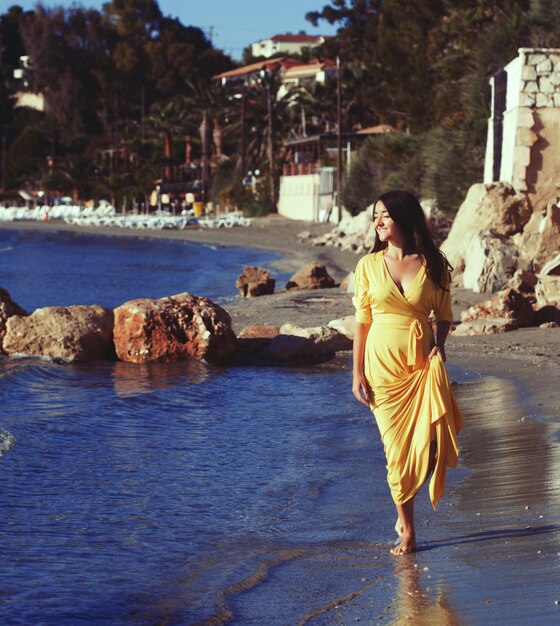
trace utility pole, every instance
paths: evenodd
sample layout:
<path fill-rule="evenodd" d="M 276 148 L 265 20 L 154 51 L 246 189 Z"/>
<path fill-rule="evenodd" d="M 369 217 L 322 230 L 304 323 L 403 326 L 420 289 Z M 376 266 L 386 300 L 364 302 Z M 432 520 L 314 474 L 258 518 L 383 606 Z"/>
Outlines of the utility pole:
<path fill-rule="evenodd" d="M 342 131 L 341 127 L 342 123 L 342 83 L 340 58 L 338 55 L 336 59 L 337 75 L 337 198 L 338 212 L 337 219 L 340 223 L 342 212 L 341 196 L 342 176 Z"/>
<path fill-rule="evenodd" d="M 241 173 L 241 177 L 244 178 L 246 174 L 246 152 L 245 137 L 246 115 L 246 80 L 244 79 L 242 84 L 241 105 L 241 126 L 240 149 Z"/>
<path fill-rule="evenodd" d="M 6 186 L 6 144 L 7 138 L 4 130 L 4 134 L 2 136 L 2 158 L 1 181 L 1 186 L 3 192 Z"/>
<path fill-rule="evenodd" d="M 275 179 L 275 166 L 274 157 L 273 134 L 273 108 L 271 88 L 271 74 L 269 70 L 262 70 L 261 75 L 266 81 L 267 109 L 268 109 L 268 157 L 270 172 L 269 180 L 270 184 L 270 195 L 273 211 L 277 210 Z"/>
<path fill-rule="evenodd" d="M 209 131 L 210 129 L 208 119 L 208 112 L 205 108 L 203 112 L 203 117 L 200 129 L 202 144 L 202 173 L 202 201 L 207 202 L 207 196 L 209 177 L 209 156 L 208 152 L 209 148 Z"/>

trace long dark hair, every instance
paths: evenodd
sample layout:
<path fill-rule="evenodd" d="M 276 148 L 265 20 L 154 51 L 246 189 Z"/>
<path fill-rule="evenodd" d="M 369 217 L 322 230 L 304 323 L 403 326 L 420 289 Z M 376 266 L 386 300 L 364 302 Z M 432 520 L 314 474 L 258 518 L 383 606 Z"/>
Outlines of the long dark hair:
<path fill-rule="evenodd" d="M 405 239 L 404 246 L 406 254 L 418 254 L 424 257 L 428 277 L 432 279 L 437 288 L 445 289 L 448 282 L 449 271 L 453 269 L 446 257 L 437 247 L 427 225 L 424 212 L 417 198 L 411 193 L 405 190 L 396 189 L 386 192 L 379 196 L 375 202 L 374 207 L 380 202 L 385 206 L 391 218 L 401 230 Z M 381 242 L 376 232 L 374 245 L 370 252 L 376 252 L 387 248 L 389 242 Z"/>

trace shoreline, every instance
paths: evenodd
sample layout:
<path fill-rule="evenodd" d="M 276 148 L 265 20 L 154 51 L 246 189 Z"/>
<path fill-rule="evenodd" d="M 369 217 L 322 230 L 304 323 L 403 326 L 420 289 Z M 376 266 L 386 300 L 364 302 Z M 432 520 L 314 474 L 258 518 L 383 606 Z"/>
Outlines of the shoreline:
<path fill-rule="evenodd" d="M 87 235 L 166 239 L 193 243 L 259 249 L 277 253 L 281 256 L 269 264 L 280 273 L 295 272 L 304 265 L 315 261 L 324 264 L 338 285 L 353 269 L 359 258 L 355 253 L 328 246 L 315 246 L 307 241 L 300 242 L 296 237 L 301 231 L 309 231 L 313 237 L 322 234 L 333 228 L 331 224 L 298 222 L 276 215 L 271 215 L 261 218 L 254 218 L 252 226 L 214 229 L 158 230 L 139 230 L 71 225 L 60 221 L 38 222 L 1 222 L 0 229 L 45 232 L 61 232 Z M 560 423 L 560 401 L 554 397 L 554 382 L 560 381 L 560 328 L 544 329 L 531 327 L 499 334 L 464 337 L 450 334 L 447 341 L 449 363 L 465 370 L 483 375 L 492 375 L 517 381 L 528 389 L 533 402 L 548 421 Z M 287 291 L 278 282 L 276 292 L 272 295 L 249 299 L 243 299 L 236 296 L 226 305 L 237 335 L 248 324 L 270 324 L 279 326 L 286 322 L 308 327 L 325 324 L 333 319 L 353 314 L 351 295 L 337 287 L 310 291 Z M 481 294 L 462 289 L 454 289 L 452 293 L 454 318 L 459 320 L 461 311 L 475 303 L 488 299 L 491 294 Z M 232 295 L 237 291 L 232 284 Z M 9 290 L 10 285 L 0 285 Z"/>
<path fill-rule="evenodd" d="M 526 590 L 531 589 L 531 609 L 542 624 L 554 623 L 557 612 L 553 573 L 557 570 L 558 506 L 560 451 L 556 434 L 560 405 L 555 383 L 560 377 L 560 329 L 527 328 L 496 335 L 458 337 L 451 334 L 448 340 L 448 364 L 468 374 L 460 379 L 457 391 L 459 404 L 469 418 L 459 438 L 461 452 L 459 469 L 448 473 L 447 494 L 435 516 L 422 501 L 418 508 L 419 553 L 394 560 L 385 553 L 385 545 L 379 555 L 393 570 L 382 586 L 395 588 L 396 601 L 381 610 L 387 621 L 439 619 L 438 623 L 461 623 L 463 616 L 471 623 L 513 623 L 508 616 L 522 611 Z M 325 263 L 338 283 L 359 259 L 357 255 L 334 248 L 320 248 L 296 241 L 296 233 L 306 230 L 318 235 L 332 225 L 286 222 L 277 216 L 256 222 L 256 226 L 210 231 L 134 231 L 73 226 L 51 222 L 0 224 L 0 229 L 71 233 L 99 236 L 147 237 L 268 250 L 283 255 L 273 264 L 281 272 L 297 271 L 303 264 L 316 260 Z M 279 291 L 271 296 L 236 301 L 226 308 L 231 313 L 236 333 L 247 323 L 298 323 L 303 326 L 318 325 L 353 312 L 350 295 L 337 288 L 302 292 L 285 292 L 279 284 Z M 359 596 L 324 606 L 334 621 L 339 606 L 348 612 L 349 621 L 366 614 L 370 607 L 379 603 L 376 584 Z M 455 318 L 471 301 L 487 300 L 488 294 L 474 294 L 459 290 L 453 293 Z M 349 353 L 343 353 L 323 367 L 349 371 Z M 284 577 L 290 566 L 279 564 L 273 576 Z M 541 570 L 550 573 L 548 584 L 538 577 Z M 443 621 L 449 605 L 454 621 Z M 366 546 L 363 559 L 370 558 L 371 546 Z M 378 623 L 374 613 L 366 623 Z M 389 502 L 383 502 L 383 508 L 390 509 Z M 419 601 L 406 601 L 415 596 Z"/>

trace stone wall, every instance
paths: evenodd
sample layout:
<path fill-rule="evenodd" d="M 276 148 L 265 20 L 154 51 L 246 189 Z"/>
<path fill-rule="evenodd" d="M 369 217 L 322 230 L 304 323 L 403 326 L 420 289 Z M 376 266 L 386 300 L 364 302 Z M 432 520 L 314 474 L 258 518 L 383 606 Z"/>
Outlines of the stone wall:
<path fill-rule="evenodd" d="M 504 68 L 507 78 L 505 108 L 502 112 L 496 104 L 498 85 L 503 75 L 492 77 L 490 81 L 492 88 L 492 113 L 489 123 L 484 180 L 485 184 L 494 182 L 496 166 L 499 161 L 499 181 L 510 183 L 518 191 L 528 192 L 535 210 L 544 208 L 548 202 L 560 196 L 560 187 L 556 181 L 560 179 L 560 91 L 560 49 L 520 48 L 518 56 Z M 501 146 L 496 146 L 495 136 L 498 129 L 502 134 Z"/>

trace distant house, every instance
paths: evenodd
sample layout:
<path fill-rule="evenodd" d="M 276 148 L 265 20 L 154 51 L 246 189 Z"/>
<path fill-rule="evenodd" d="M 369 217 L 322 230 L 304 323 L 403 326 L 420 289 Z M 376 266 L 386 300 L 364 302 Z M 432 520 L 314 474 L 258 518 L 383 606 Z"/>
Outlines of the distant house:
<path fill-rule="evenodd" d="M 339 211 L 336 184 L 337 144 L 338 137 L 336 132 L 328 132 L 289 140 L 284 143 L 285 151 L 282 176 L 280 178 L 280 189 L 278 207 L 278 213 L 293 220 L 339 222 Z M 352 155 L 368 137 L 379 136 L 396 131 L 393 127 L 383 124 L 354 131 L 341 133 L 342 168 L 349 168 Z"/>
<path fill-rule="evenodd" d="M 14 69 L 13 74 L 14 79 L 18 82 L 18 89 L 15 94 L 11 96 L 15 101 L 14 107 L 25 107 L 34 109 L 41 111 L 45 111 L 45 100 L 43 94 L 33 92 L 27 78 L 30 67 L 30 57 L 26 55 L 20 57 L 20 66 Z"/>
<path fill-rule="evenodd" d="M 313 59 L 309 63 L 293 65 L 285 69 L 282 78 L 282 89 L 279 94 L 280 98 L 290 89 L 294 87 L 311 87 L 315 84 L 324 84 L 327 78 L 336 75 L 336 66 L 334 61 Z"/>
<path fill-rule="evenodd" d="M 231 70 L 223 72 L 214 76 L 214 80 L 221 80 L 223 84 L 229 83 L 248 84 L 259 79 L 261 71 L 266 70 L 273 72 L 279 70 L 283 73 L 290 67 L 301 64 L 297 60 L 286 57 L 279 57 L 269 60 L 257 62 Z"/>
<path fill-rule="evenodd" d="M 313 59 L 307 64 L 288 57 L 276 57 L 274 58 L 260 61 L 215 75 L 214 80 L 221 80 L 222 84 L 242 85 L 243 84 L 250 85 L 254 82 L 259 80 L 262 71 L 279 71 L 282 85 L 278 93 L 279 100 L 292 88 L 297 86 L 310 87 L 317 83 L 324 84 L 327 78 L 336 74 L 336 67 L 334 61 Z"/>
<path fill-rule="evenodd" d="M 318 47 L 326 41 L 327 37 L 319 35 L 307 35 L 304 31 L 297 34 L 277 34 L 272 37 L 255 42 L 251 46 L 252 55 L 255 57 L 263 56 L 268 58 L 278 53 L 295 54 L 301 54 L 303 50 Z"/>

